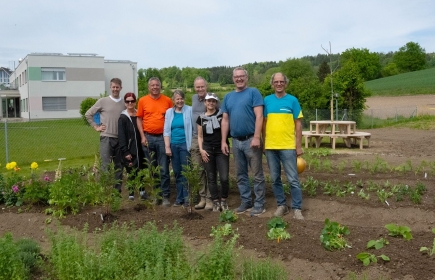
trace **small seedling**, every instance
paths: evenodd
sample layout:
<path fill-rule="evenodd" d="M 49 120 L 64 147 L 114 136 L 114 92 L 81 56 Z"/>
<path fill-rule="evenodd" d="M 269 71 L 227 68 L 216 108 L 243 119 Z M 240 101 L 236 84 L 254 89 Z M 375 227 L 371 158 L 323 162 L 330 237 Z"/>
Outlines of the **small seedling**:
<path fill-rule="evenodd" d="M 420 252 L 427 252 L 428 255 L 431 256 L 435 254 L 435 239 L 434 237 L 432 248 L 425 247 L 421 247 L 420 250 Z M 435 235 L 435 228 L 432 228 L 432 231 Z"/>
<path fill-rule="evenodd" d="M 212 228 L 210 236 L 227 236 L 235 232 L 234 231 L 232 228 L 231 224 L 226 223 L 225 225 L 216 227 L 216 228 L 212 226 Z"/>
<path fill-rule="evenodd" d="M 377 263 L 377 258 L 380 258 L 385 261 L 390 261 L 390 258 L 387 256 L 383 254 L 379 256 L 376 256 L 373 254 L 365 252 L 361 252 L 355 257 L 358 259 L 365 265 L 363 266 L 367 266 L 371 263 Z"/>
<path fill-rule="evenodd" d="M 315 196 L 317 192 L 317 187 L 319 183 L 317 179 L 316 181 L 312 176 L 308 176 L 306 181 L 302 183 L 302 190 L 306 191 L 307 192 L 309 196 Z"/>
<path fill-rule="evenodd" d="M 325 225 L 321 232 L 320 239 L 322 245 L 326 249 L 330 251 L 342 249 L 346 247 L 350 248 L 351 246 L 347 242 L 343 236 L 350 234 L 349 229 L 345 226 L 343 226 L 336 222 L 330 221 L 329 219 L 325 219 Z"/>
<path fill-rule="evenodd" d="M 409 240 L 413 238 L 411 232 L 410 228 L 406 226 L 401 226 L 394 224 L 388 224 L 384 227 L 389 231 L 389 235 L 394 237 L 401 236 L 406 240 Z"/>
<path fill-rule="evenodd" d="M 358 193 L 358 196 L 366 200 L 369 200 L 370 196 L 370 194 L 366 194 L 362 188 Z"/>
<path fill-rule="evenodd" d="M 291 237 L 289 233 L 283 228 L 272 228 L 268 231 L 267 235 L 269 239 L 273 240 L 277 240 L 278 243 L 282 240 L 290 239 Z"/>
<path fill-rule="evenodd" d="M 238 217 L 235 213 L 234 211 L 230 210 L 226 210 L 222 212 L 221 212 L 219 216 L 219 221 L 222 222 L 228 222 L 232 223 L 236 221 Z"/>
<path fill-rule="evenodd" d="M 367 249 L 374 248 L 377 250 L 382 248 L 389 243 L 386 239 L 382 238 L 381 238 L 377 240 L 370 240 L 367 244 Z"/>
<path fill-rule="evenodd" d="M 290 234 L 284 230 L 288 227 L 288 223 L 287 223 L 280 217 L 274 217 L 268 221 L 267 226 L 269 230 L 267 234 L 267 237 L 272 240 L 277 240 L 277 242 L 280 242 L 280 240 L 290 239 Z"/>

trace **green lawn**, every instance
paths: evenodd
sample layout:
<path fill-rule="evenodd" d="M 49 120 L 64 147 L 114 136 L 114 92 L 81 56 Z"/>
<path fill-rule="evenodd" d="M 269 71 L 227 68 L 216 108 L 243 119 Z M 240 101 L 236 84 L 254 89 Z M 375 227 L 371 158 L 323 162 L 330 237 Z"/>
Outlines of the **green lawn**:
<path fill-rule="evenodd" d="M 393 76 L 365 82 L 365 86 L 373 92 L 373 96 L 396 96 L 405 95 L 428 94 L 435 94 L 435 68 L 406 73 Z"/>
<path fill-rule="evenodd" d="M 90 126 L 84 124 L 83 120 L 79 119 L 66 119 L 62 120 L 54 120 L 12 123 L 7 123 L 7 145 L 9 153 L 9 162 L 14 161 L 21 167 L 25 167 L 35 160 L 40 166 L 44 162 L 58 163 L 58 158 L 66 158 L 67 161 L 84 159 L 88 162 L 93 162 L 94 156 L 98 151 L 99 145 L 99 134 L 94 131 Z M 5 122 L 1 122 L 0 127 L 0 164 L 4 167 L 6 163 Z"/>

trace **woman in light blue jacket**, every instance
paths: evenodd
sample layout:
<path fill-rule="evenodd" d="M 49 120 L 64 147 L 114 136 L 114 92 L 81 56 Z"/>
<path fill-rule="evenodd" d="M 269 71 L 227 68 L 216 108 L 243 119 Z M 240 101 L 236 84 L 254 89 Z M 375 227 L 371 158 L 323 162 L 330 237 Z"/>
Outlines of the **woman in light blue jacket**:
<path fill-rule="evenodd" d="M 175 90 L 172 97 L 174 107 L 167 110 L 165 116 L 164 130 L 163 135 L 164 137 L 166 154 L 171 157 L 172 165 L 175 177 L 177 194 L 174 206 L 189 206 L 188 195 L 187 182 L 185 178 L 182 174 L 183 166 L 187 166 L 189 163 L 191 143 L 192 143 L 192 110 L 190 106 L 185 105 L 184 98 L 184 93 L 180 90 Z"/>

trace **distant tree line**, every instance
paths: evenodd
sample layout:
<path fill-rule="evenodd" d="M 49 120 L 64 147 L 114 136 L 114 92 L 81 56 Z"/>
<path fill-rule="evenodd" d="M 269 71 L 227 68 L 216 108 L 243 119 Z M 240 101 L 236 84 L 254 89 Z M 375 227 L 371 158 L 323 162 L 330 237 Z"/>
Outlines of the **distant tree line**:
<path fill-rule="evenodd" d="M 435 53 L 427 53 L 418 43 L 408 42 L 396 52 L 383 53 L 371 52 L 365 48 L 360 49 L 352 48 L 346 50 L 340 54 L 318 54 L 314 56 L 305 56 L 301 58 L 293 58 L 278 62 L 272 61 L 248 63 L 242 66 L 249 72 L 249 85 L 256 87 L 265 95 L 272 93 L 270 82 L 271 75 L 276 72 L 282 72 L 289 77 L 290 81 L 287 90 L 298 98 L 305 112 L 314 109 L 330 109 L 330 99 L 336 94 L 339 107 L 348 109 L 354 120 L 358 121 L 365 106 L 365 99 L 371 94 L 364 86 L 364 82 L 367 81 L 413 71 L 421 70 L 426 68 L 435 67 Z M 223 86 L 232 84 L 232 71 L 235 66 L 219 66 L 207 68 L 197 68 L 189 67 L 181 68 L 172 66 L 160 69 L 152 68 L 138 70 L 139 96 L 144 95 L 148 91 L 147 82 L 150 77 L 159 77 L 163 83 L 163 87 L 166 93 L 170 94 L 170 89 L 177 88 L 189 89 L 193 87 L 194 78 L 201 76 L 209 82 Z"/>

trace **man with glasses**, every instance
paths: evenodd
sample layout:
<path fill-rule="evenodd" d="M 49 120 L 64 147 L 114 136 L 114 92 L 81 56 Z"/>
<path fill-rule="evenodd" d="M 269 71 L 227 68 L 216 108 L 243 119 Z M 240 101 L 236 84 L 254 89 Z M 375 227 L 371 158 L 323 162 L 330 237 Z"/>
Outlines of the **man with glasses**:
<path fill-rule="evenodd" d="M 233 70 L 233 79 L 236 89 L 226 95 L 223 101 L 222 106 L 223 117 L 222 122 L 222 137 L 221 144 L 222 152 L 227 155 L 229 154 L 229 148 L 226 139 L 229 132 L 232 138 L 232 146 L 236 166 L 237 178 L 237 184 L 240 192 L 241 200 L 241 204 L 236 210 L 237 213 L 243 213 L 250 210 L 251 216 L 258 216 L 265 212 L 265 183 L 262 165 L 262 143 L 260 138 L 262 130 L 263 120 L 263 99 L 261 93 L 255 88 L 247 87 L 248 77 L 247 72 L 243 67 L 238 67 Z M 255 197 L 254 204 L 252 204 L 252 199 L 250 183 L 248 172 L 249 165 L 254 175 L 254 189 Z"/>
<path fill-rule="evenodd" d="M 120 92 L 122 88 L 122 81 L 118 78 L 113 78 L 110 82 L 111 96 L 101 98 L 84 114 L 88 122 L 96 131 L 100 133 L 100 148 L 101 170 L 107 170 L 109 164 L 113 160 L 115 171 L 115 175 L 116 183 L 114 187 L 121 193 L 122 175 L 122 168 L 121 157 L 118 140 L 118 120 L 122 111 L 125 109 L 123 100 L 120 96 Z M 100 124 L 96 124 L 94 120 L 94 116 L 98 111 L 100 114 Z"/>
<path fill-rule="evenodd" d="M 281 162 L 290 185 L 292 201 L 291 206 L 293 210 L 294 218 L 302 220 L 304 219 L 301 212 L 302 194 L 298 177 L 297 166 L 297 157 L 303 154 L 301 143 L 302 141 L 302 127 L 301 120 L 303 116 L 300 105 L 297 98 L 287 93 L 286 88 L 288 84 L 288 78 L 281 73 L 276 73 L 272 75 L 270 83 L 275 93 L 264 98 L 264 114 L 263 137 L 265 140 L 265 151 L 272 181 L 272 187 L 278 206 L 273 216 L 281 217 L 287 214 L 289 210 L 286 202 L 286 198 L 281 179 Z"/>
<path fill-rule="evenodd" d="M 137 124 L 141 139 L 142 148 L 146 157 L 151 164 L 156 167 L 159 166 L 160 170 L 160 184 L 154 187 L 160 187 L 162 199 L 162 205 L 166 207 L 170 207 L 169 195 L 170 197 L 170 183 L 169 158 L 166 154 L 165 145 L 163 135 L 165 116 L 166 110 L 173 107 L 172 100 L 168 97 L 161 94 L 161 83 L 158 77 L 151 77 L 148 82 L 148 86 L 149 94 L 139 99 L 137 113 Z"/>
<path fill-rule="evenodd" d="M 207 91 L 207 83 L 203 77 L 198 76 L 194 81 L 194 88 L 196 93 L 192 97 L 192 111 L 193 133 L 191 149 L 191 159 L 194 164 L 202 165 L 201 155 L 198 144 L 198 132 L 196 122 L 199 116 L 203 114 L 206 110 L 204 102 Z M 207 188 L 206 171 L 204 170 L 201 175 L 201 181 L 200 179 L 201 188 L 199 191 L 200 199 L 199 203 L 195 205 L 195 209 L 213 210 L 213 203 L 211 199 L 211 195 L 208 186 Z M 219 110 L 220 104 L 217 100 L 217 110 Z"/>

